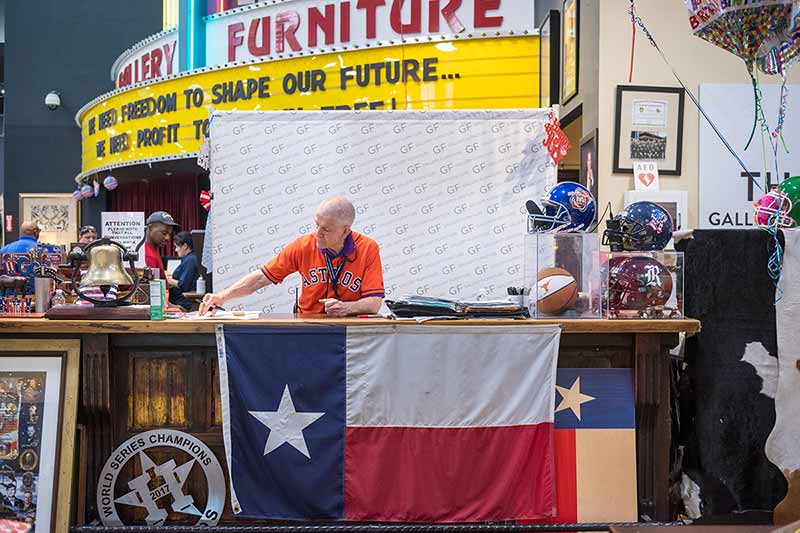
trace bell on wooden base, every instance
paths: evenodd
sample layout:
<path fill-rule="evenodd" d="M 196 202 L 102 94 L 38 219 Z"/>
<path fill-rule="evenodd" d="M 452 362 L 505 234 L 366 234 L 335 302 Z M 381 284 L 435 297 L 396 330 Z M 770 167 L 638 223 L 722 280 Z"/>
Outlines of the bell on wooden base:
<path fill-rule="evenodd" d="M 137 258 L 137 252 L 129 252 L 120 244 L 107 238 L 103 238 L 89 244 L 83 249 L 76 247 L 69 254 L 73 267 L 72 285 L 73 291 L 79 298 L 92 303 L 96 306 L 109 307 L 124 305 L 139 286 L 139 279 L 134 263 Z M 88 261 L 88 269 L 78 282 L 81 266 L 84 261 Z M 115 286 L 120 287 L 120 292 L 111 296 L 113 292 L 108 289 Z M 124 264 L 126 260 L 129 264 L 133 277 L 126 271 Z M 130 288 L 124 295 L 121 290 L 123 286 Z M 96 287 L 100 291 L 86 291 L 90 287 Z M 90 294 L 103 297 L 102 299 L 94 297 Z"/>
<path fill-rule="evenodd" d="M 97 286 L 109 286 L 115 284 L 119 286 L 129 286 L 133 285 L 133 280 L 123 266 L 123 251 L 119 247 L 109 244 L 94 247 L 90 250 L 88 256 L 89 268 L 86 274 L 82 276 L 81 285 L 86 286 L 90 285 Z"/>

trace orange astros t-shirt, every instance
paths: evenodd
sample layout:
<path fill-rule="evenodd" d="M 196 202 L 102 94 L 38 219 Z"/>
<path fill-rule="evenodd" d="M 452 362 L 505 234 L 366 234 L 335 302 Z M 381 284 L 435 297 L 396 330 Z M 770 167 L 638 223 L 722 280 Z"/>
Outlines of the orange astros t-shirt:
<path fill-rule="evenodd" d="M 299 271 L 303 281 L 303 286 L 298 303 L 300 313 L 324 313 L 324 305 L 318 300 L 328 298 L 335 298 L 341 301 L 352 302 L 368 297 L 384 297 L 384 287 L 381 262 L 378 245 L 373 239 L 353 231 L 347 237 L 342 251 L 336 255 L 318 248 L 315 234 L 311 234 L 300 237 L 290 243 L 274 258 L 262 267 L 262 272 L 272 283 L 279 284 L 289 275 Z M 334 273 L 339 272 L 338 283 L 333 283 L 325 256 L 329 257 Z"/>

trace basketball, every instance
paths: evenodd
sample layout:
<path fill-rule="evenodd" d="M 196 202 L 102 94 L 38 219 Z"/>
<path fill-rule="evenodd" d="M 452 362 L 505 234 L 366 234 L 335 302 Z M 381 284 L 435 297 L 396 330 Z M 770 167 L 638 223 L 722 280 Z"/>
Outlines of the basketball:
<path fill-rule="evenodd" d="M 560 268 L 552 267 L 543 269 L 538 273 L 536 290 L 537 306 L 538 312 L 549 315 L 557 315 L 573 307 L 576 303 L 578 295 L 578 289 L 576 281 L 572 275 L 567 271 Z"/>

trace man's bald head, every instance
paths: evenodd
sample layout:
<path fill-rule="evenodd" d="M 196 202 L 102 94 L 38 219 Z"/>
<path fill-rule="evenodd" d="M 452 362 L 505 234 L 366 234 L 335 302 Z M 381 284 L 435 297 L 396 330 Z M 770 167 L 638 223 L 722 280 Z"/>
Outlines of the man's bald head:
<path fill-rule="evenodd" d="M 355 208 L 349 200 L 340 196 L 330 198 L 322 202 L 317 210 L 317 215 L 321 217 L 334 219 L 343 225 L 352 226 L 355 219 Z"/>
<path fill-rule="evenodd" d="M 38 238 L 40 232 L 40 228 L 38 226 L 35 222 L 23 222 L 20 227 L 20 235 Z"/>

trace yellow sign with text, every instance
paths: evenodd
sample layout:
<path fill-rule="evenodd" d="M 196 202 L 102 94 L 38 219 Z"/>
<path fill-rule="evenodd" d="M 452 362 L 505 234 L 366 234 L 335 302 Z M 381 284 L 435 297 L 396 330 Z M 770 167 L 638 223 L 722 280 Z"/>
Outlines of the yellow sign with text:
<path fill-rule="evenodd" d="M 82 131 L 82 177 L 109 167 L 190 155 L 197 152 L 208 126 L 208 108 L 221 110 L 354 109 L 468 109 L 539 107 L 539 38 L 535 36 L 417 44 L 335 53 L 240 66 L 205 72 L 154 83 L 111 96 L 85 109 L 78 118 Z"/>

